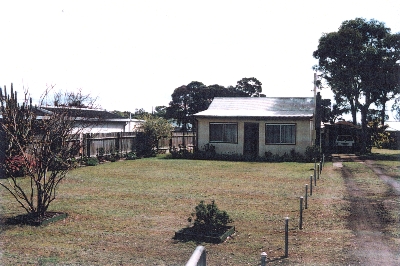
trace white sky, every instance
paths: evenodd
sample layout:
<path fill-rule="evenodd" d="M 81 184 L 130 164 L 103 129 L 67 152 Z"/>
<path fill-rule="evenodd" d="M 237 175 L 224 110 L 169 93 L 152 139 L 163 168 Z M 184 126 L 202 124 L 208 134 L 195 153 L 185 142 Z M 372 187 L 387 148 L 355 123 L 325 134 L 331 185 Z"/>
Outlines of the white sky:
<path fill-rule="evenodd" d="M 1 1 L 0 6 L 0 86 L 14 84 L 14 89 L 21 93 L 27 87 L 34 99 L 38 99 L 47 86 L 54 85 L 56 90 L 74 90 L 81 88 L 83 92 L 96 96 L 101 107 L 108 110 L 132 111 L 142 108 L 149 112 L 156 106 L 169 104 L 174 88 L 199 80 L 206 85 L 219 84 L 224 86 L 235 85 L 237 81 L 245 77 L 255 77 L 263 83 L 263 93 L 269 96 L 313 96 L 313 66 L 317 63 L 312 55 L 323 32 L 337 31 L 343 21 L 360 17 L 382 21 L 395 33 L 400 32 L 400 0 L 365 1 L 351 0 L 256 1 L 252 0 L 232 1 L 177 1 L 173 0 L 143 1 L 71 1 Z M 330 90 L 323 90 L 322 95 L 330 98 Z"/>

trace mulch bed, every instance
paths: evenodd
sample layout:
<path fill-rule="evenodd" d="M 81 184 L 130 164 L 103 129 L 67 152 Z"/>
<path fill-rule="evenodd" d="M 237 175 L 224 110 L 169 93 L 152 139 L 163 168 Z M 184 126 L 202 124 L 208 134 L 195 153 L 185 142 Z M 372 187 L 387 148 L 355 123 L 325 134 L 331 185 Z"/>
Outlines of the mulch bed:
<path fill-rule="evenodd" d="M 175 239 L 185 241 L 194 241 L 212 243 L 221 243 L 225 241 L 230 235 L 234 234 L 235 230 L 235 226 L 226 226 L 221 229 L 222 230 L 211 232 L 202 232 L 197 229 L 193 227 L 186 228 L 182 229 L 177 232 L 175 232 Z"/>

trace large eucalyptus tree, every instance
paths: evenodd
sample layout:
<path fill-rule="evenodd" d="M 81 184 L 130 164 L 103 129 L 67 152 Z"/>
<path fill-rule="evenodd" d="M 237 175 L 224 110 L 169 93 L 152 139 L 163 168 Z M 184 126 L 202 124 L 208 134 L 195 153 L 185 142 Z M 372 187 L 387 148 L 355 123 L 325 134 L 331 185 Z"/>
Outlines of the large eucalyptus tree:
<path fill-rule="evenodd" d="M 392 34 L 390 28 L 387 28 L 384 23 L 374 20 L 366 20 L 362 18 L 357 18 L 353 20 L 344 21 L 337 32 L 325 33 L 319 40 L 318 50 L 314 51 L 313 56 L 318 60 L 318 64 L 313 68 L 321 73 L 321 77 L 327 82 L 337 99 L 341 99 L 345 101 L 349 104 L 354 124 L 357 124 L 357 112 L 361 112 L 362 137 L 361 144 L 361 152 L 365 154 L 367 146 L 367 140 L 368 110 L 372 104 L 379 105 L 384 108 L 387 101 L 399 94 L 400 85 L 398 60 L 400 59 L 400 33 Z"/>

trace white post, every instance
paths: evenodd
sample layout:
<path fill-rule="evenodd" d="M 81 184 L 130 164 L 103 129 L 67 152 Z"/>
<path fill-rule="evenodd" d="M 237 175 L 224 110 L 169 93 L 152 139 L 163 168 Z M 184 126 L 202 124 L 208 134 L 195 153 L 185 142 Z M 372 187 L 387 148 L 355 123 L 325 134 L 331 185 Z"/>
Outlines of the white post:
<path fill-rule="evenodd" d="M 261 266 L 266 266 L 267 257 L 267 253 L 266 252 L 262 252 L 261 255 Z"/>
<path fill-rule="evenodd" d="M 186 264 L 186 266 L 206 266 L 206 251 L 204 246 L 197 246 L 195 250 L 191 256 L 189 260 Z"/>

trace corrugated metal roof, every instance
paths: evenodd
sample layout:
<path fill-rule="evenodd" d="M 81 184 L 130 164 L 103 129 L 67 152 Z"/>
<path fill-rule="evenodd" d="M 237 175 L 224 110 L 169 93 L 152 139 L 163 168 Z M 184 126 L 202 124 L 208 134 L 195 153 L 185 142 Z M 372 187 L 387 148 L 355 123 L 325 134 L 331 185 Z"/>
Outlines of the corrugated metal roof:
<path fill-rule="evenodd" d="M 40 107 L 41 111 L 46 110 L 52 112 L 65 112 L 67 111 L 70 115 L 74 117 L 91 118 L 113 119 L 122 119 L 124 118 L 120 116 L 109 112 L 105 110 L 97 109 L 84 108 L 64 107 L 46 106 L 42 106 Z"/>
<path fill-rule="evenodd" d="M 388 129 L 387 127 L 386 131 L 400 131 L 400 122 L 398 121 L 389 121 L 385 122 L 385 125 L 388 125 Z"/>
<path fill-rule="evenodd" d="M 215 97 L 207 110 L 195 114 L 195 116 L 230 117 L 312 117 L 314 112 L 314 99 L 311 97 Z"/>

